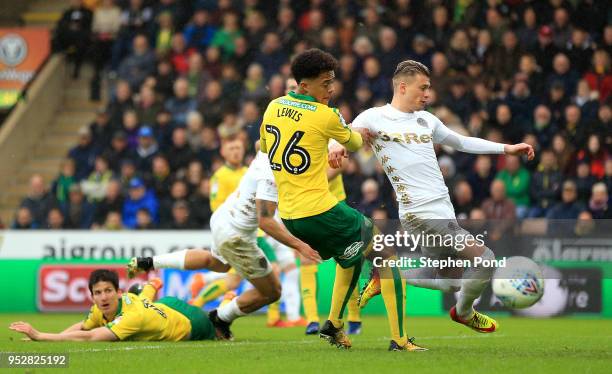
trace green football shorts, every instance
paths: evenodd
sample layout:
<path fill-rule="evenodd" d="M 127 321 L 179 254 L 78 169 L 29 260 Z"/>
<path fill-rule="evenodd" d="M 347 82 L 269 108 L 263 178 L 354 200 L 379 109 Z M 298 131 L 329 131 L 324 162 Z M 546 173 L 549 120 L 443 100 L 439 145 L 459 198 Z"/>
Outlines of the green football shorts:
<path fill-rule="evenodd" d="M 350 207 L 345 202 L 340 202 L 328 211 L 314 216 L 295 219 L 283 219 L 283 223 L 293 235 L 310 245 L 313 249 L 317 250 L 323 259 L 334 258 L 338 264 L 344 268 L 348 268 L 362 261 L 364 252 L 370 244 L 373 234 L 373 224 L 371 220 L 356 210 Z"/>

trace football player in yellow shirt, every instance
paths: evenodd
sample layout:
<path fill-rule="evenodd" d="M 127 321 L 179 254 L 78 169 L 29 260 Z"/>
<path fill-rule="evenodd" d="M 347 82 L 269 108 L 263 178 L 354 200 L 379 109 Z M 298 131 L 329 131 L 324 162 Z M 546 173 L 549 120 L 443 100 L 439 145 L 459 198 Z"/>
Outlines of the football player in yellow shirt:
<path fill-rule="evenodd" d="M 329 139 L 334 139 L 349 151 L 355 151 L 361 147 L 364 139 L 369 142 L 371 135 L 367 130 L 353 130 L 347 126 L 338 110 L 327 106 L 333 93 L 333 84 L 337 62 L 331 55 L 318 49 L 310 49 L 296 56 L 291 65 L 291 71 L 298 84 L 297 91 L 271 101 L 265 112 L 260 132 L 261 150 L 268 155 L 279 192 L 279 212 L 284 224 L 291 233 L 310 245 L 325 259 L 334 258 L 337 263 L 335 280 L 329 317 L 320 330 L 320 337 L 341 348 L 350 348 L 352 344 L 343 330 L 342 320 L 346 305 L 357 284 L 363 259 L 372 253 L 372 238 L 375 230 L 372 221 L 345 204 L 339 204 L 337 199 L 329 190 L 327 175 Z M 401 277 L 397 268 L 381 268 L 381 288 L 389 320 L 391 335 L 390 349 L 402 351 L 425 350 L 408 340 L 404 328 L 405 299 L 405 282 Z M 394 254 L 385 251 L 376 253 L 378 257 L 393 258 Z"/>
<path fill-rule="evenodd" d="M 117 341 L 121 340 L 154 341 L 207 340 L 215 339 L 216 331 L 207 314 L 200 309 L 190 305 L 174 297 L 164 297 L 156 302 L 152 301 L 157 290 L 162 286 L 159 279 L 146 285 L 140 295 L 129 293 L 119 294 L 119 279 L 116 272 L 99 268 L 90 274 L 89 288 L 94 303 L 86 319 L 71 326 L 60 333 L 47 333 L 36 330 L 27 322 L 15 322 L 10 325 L 10 329 L 27 335 L 30 339 L 40 341 Z"/>

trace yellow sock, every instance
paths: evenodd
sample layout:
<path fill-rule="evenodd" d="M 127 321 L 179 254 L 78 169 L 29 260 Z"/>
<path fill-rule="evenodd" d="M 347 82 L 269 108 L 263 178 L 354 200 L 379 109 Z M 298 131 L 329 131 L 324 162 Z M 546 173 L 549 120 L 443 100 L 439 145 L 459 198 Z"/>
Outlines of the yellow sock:
<path fill-rule="evenodd" d="M 348 302 L 348 321 L 355 322 L 359 322 L 361 321 L 360 314 L 360 309 L 358 305 L 359 293 L 359 289 L 358 285 L 354 288 L 353 293 L 352 293 Z"/>
<path fill-rule="evenodd" d="M 280 320 L 280 301 L 276 301 L 275 303 L 269 304 L 267 314 L 267 322 L 269 325 L 273 324 L 277 321 Z"/>
<path fill-rule="evenodd" d="M 200 293 L 192 305 L 202 308 L 204 304 L 217 298 L 224 294 L 228 291 L 226 280 L 223 278 L 214 281 L 205 287 Z"/>
<path fill-rule="evenodd" d="M 336 328 L 341 328 L 344 311 L 350 297 L 358 281 L 361 268 L 361 262 L 351 267 L 345 269 L 338 265 L 336 267 L 336 272 L 333 289 L 329 319 Z"/>
<path fill-rule="evenodd" d="M 392 339 L 401 346 L 406 344 L 407 340 L 405 328 L 405 280 L 401 278 L 398 268 L 380 268 L 381 286 L 381 291 L 387 313 Z M 394 255 L 391 259 L 397 259 Z"/>
<path fill-rule="evenodd" d="M 318 266 L 315 264 L 302 266 L 301 265 L 300 272 L 301 294 L 305 316 L 308 322 L 319 322 L 317 302 L 317 276 Z"/>

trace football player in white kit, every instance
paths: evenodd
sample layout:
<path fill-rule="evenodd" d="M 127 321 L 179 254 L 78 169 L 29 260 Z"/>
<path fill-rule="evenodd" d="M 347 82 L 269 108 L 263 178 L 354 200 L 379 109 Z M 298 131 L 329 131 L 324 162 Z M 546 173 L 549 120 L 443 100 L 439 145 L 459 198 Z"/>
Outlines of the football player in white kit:
<path fill-rule="evenodd" d="M 393 102 L 384 106 L 369 109 L 361 113 L 352 123 L 353 128 L 367 128 L 375 137 L 372 141 L 372 147 L 394 188 L 398 201 L 400 222 L 407 232 L 443 235 L 449 234 L 458 237 L 467 233 L 457 225 L 454 210 L 436 158 L 433 144 L 442 144 L 467 153 L 526 155 L 531 160 L 534 156 L 533 148 L 527 144 L 508 145 L 461 135 L 449 129 L 435 115 L 423 110 L 428 101 L 430 88 L 430 74 L 428 68 L 419 62 L 407 60 L 397 66 L 393 79 Z M 479 332 L 493 332 L 499 327 L 495 320 L 473 309 L 473 303 L 481 294 L 492 275 L 494 267 L 470 267 L 465 270 L 457 269 L 462 275 L 461 279 L 445 278 L 445 274 L 438 269 L 429 267 L 422 267 L 404 272 L 409 284 L 448 292 L 459 290 L 459 299 L 450 312 L 452 319 Z M 434 257 L 447 256 L 473 261 L 476 256 L 488 261 L 495 258 L 493 252 L 485 246 L 467 245 L 461 251 L 452 246 L 443 246 L 438 242 L 438 246 L 422 247 L 424 254 Z M 362 307 L 374 296 L 380 292 L 380 280 L 374 275 L 362 293 L 360 303 Z M 347 154 L 343 147 L 336 144 L 329 154 L 330 166 L 339 167 Z"/>
<path fill-rule="evenodd" d="M 322 261 L 320 255 L 307 244 L 293 236 L 275 218 L 278 196 L 276 185 L 266 154 L 258 152 L 236 190 L 212 215 L 210 223 L 212 234 L 212 250 L 192 249 L 151 257 L 132 258 L 128 266 L 128 273 L 131 277 L 140 272 L 163 268 L 173 268 L 189 270 L 206 269 L 218 272 L 227 272 L 231 266 L 243 278 L 248 280 L 254 287 L 233 300 L 210 312 L 209 317 L 215 326 L 219 337 L 229 340 L 233 338 L 229 328 L 232 321 L 255 311 L 279 299 L 281 295 L 281 286 L 262 250 L 257 245 L 257 228 L 259 227 L 279 242 L 299 252 L 306 257 L 316 262 Z"/>

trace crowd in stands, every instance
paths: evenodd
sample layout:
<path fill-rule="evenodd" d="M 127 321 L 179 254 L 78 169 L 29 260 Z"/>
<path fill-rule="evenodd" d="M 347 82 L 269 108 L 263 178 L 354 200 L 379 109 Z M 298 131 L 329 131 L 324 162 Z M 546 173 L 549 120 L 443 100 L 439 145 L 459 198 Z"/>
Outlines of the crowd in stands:
<path fill-rule="evenodd" d="M 65 51 L 74 63 L 74 77 L 78 77 L 82 62 L 89 59 L 97 70 L 91 85 L 91 100 L 100 100 L 100 81 L 106 78 L 113 86 L 94 122 L 82 128 L 55 181 L 43 181 L 40 176 L 32 176 L 30 191 L 18 210 L 12 228 L 89 229 L 208 228 L 210 176 L 224 161 L 219 149 L 225 138 L 242 138 L 246 149 L 245 164 L 252 158 L 263 111 L 269 101 L 284 94 L 292 56 L 313 46 L 328 51 L 339 60 L 333 105 L 338 108 L 348 123 L 363 110 L 389 102 L 392 94 L 390 80 L 398 61 L 416 59 L 431 68 L 432 93 L 428 108 L 449 127 L 463 134 L 506 143 L 528 142 L 536 149 L 536 159 L 530 162 L 514 156 L 471 155 L 437 146 L 439 163 L 458 217 L 509 219 L 533 217 L 557 219 L 611 218 L 612 164 L 612 27 L 609 2 L 594 0 L 490 0 L 486 1 L 414 0 L 295 0 L 289 1 L 235 0 L 74 0 L 57 25 L 53 45 L 56 52 Z M 392 187 L 370 149 L 364 148 L 350 158 L 343 173 L 348 203 L 369 215 L 398 217 Z"/>

